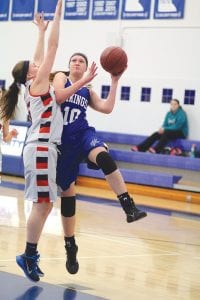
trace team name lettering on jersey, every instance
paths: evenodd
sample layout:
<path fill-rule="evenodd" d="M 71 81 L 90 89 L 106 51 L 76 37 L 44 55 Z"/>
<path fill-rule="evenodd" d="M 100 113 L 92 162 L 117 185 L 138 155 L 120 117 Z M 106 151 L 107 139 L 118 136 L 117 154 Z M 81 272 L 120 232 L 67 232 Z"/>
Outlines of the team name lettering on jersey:
<path fill-rule="evenodd" d="M 75 94 L 71 96 L 67 101 L 75 104 L 85 108 L 86 110 L 88 105 L 88 100 L 84 97 L 80 95 L 76 94 Z"/>

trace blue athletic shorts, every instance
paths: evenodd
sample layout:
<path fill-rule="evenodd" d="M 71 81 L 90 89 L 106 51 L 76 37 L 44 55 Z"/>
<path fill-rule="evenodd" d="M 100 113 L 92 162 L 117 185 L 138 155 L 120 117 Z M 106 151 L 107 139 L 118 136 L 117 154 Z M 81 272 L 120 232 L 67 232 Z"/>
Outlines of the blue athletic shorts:
<path fill-rule="evenodd" d="M 66 143 L 58 146 L 58 150 L 57 173 L 57 181 L 56 179 L 58 185 L 63 191 L 68 189 L 71 183 L 75 181 L 78 175 L 79 169 L 79 164 L 85 160 L 92 149 L 99 147 L 105 147 L 104 143 L 97 137 L 96 133 L 95 128 L 89 126 L 88 128 L 68 137 Z"/>

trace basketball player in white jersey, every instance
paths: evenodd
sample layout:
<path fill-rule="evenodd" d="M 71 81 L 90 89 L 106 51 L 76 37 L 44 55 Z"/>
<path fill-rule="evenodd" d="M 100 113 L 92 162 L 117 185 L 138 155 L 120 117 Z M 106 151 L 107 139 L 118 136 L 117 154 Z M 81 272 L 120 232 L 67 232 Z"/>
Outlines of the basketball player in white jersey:
<path fill-rule="evenodd" d="M 52 25 L 48 41 L 47 53 L 44 57 L 44 39 L 45 33 L 48 23 L 44 22 L 43 14 L 37 14 L 35 22 L 39 30 L 39 34 L 33 61 L 22 61 L 16 64 L 12 72 L 14 81 L 5 95 L 5 105 L 3 109 L 3 116 L 8 120 L 12 115 L 16 106 L 21 84 L 24 84 L 26 89 L 25 94 L 25 99 L 32 123 L 29 129 L 23 155 L 25 174 L 25 199 L 33 202 L 32 209 L 27 224 L 27 240 L 24 254 L 16 256 L 16 261 L 27 277 L 36 283 L 44 274 L 38 266 L 39 258 L 39 254 L 37 250 L 37 245 L 45 222 L 52 208 L 54 202 L 57 198 L 56 172 L 57 154 L 57 146 L 60 142 L 63 125 L 63 120 L 59 104 L 63 101 L 78 89 L 92 80 L 96 74 L 96 65 L 92 64 L 89 74 L 69 89 L 64 89 L 60 92 L 58 98 L 49 82 L 49 77 L 54 61 L 58 45 L 62 3 L 62 0 L 58 0 Z"/>

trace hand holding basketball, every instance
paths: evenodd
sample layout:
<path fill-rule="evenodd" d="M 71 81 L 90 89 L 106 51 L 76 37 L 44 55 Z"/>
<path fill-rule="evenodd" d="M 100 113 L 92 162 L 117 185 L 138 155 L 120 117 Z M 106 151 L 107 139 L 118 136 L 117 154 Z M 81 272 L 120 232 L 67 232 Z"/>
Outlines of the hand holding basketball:
<path fill-rule="evenodd" d="M 101 54 L 100 59 L 101 66 L 102 66 L 104 70 L 115 76 L 119 75 L 123 73 L 127 67 L 128 58 L 126 52 L 120 47 L 115 46 L 111 46 L 106 48 L 105 48 Z"/>

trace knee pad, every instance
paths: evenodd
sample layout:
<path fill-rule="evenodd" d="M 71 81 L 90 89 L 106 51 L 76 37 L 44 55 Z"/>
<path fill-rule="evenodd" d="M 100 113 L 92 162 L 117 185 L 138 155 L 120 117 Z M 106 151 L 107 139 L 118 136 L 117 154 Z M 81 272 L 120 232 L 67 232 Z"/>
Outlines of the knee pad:
<path fill-rule="evenodd" d="M 76 201 L 75 196 L 72 196 L 68 197 L 61 197 L 61 215 L 65 217 L 71 217 L 75 215 Z"/>
<path fill-rule="evenodd" d="M 97 155 L 96 160 L 97 164 L 102 170 L 105 175 L 109 175 L 110 174 L 116 170 L 117 170 L 117 166 L 115 162 L 108 152 L 104 151 L 102 151 Z"/>

